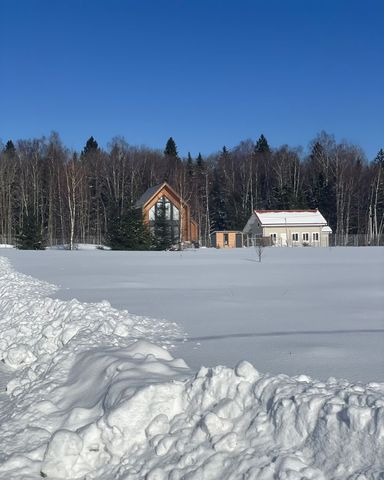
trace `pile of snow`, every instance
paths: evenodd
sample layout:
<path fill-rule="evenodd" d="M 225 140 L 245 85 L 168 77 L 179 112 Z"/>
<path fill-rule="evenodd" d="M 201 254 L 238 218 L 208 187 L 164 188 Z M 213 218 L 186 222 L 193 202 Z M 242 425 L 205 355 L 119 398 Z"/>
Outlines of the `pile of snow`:
<path fill-rule="evenodd" d="M 43 477 L 59 479 L 200 480 L 238 479 L 279 480 L 324 480 L 329 479 L 380 480 L 384 479 L 384 384 L 372 383 L 364 385 L 331 378 L 326 382 L 320 382 L 303 375 L 295 376 L 261 374 L 248 362 L 240 362 L 234 369 L 225 367 L 203 368 L 194 375 L 183 360 L 176 359 L 165 349 L 180 333 L 175 325 L 135 316 L 115 310 L 107 303 L 87 304 L 74 301 L 66 302 L 49 298 L 55 287 L 15 272 L 6 260 L 0 258 L 0 350 L 6 369 L 13 369 L 13 377 L 7 385 L 7 395 L 0 396 L 0 479 L 37 479 Z"/>
<path fill-rule="evenodd" d="M 0 244 L 0 249 L 6 249 L 15 248 L 15 246 L 10 244 Z"/>

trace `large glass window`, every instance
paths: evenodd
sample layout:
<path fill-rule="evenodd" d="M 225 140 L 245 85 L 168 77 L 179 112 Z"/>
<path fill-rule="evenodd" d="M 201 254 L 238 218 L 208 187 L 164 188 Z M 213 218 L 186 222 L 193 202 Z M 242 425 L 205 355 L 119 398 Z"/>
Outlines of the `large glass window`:
<path fill-rule="evenodd" d="M 156 221 L 160 219 L 163 215 L 163 219 L 167 222 L 170 234 L 172 238 L 172 243 L 176 243 L 179 241 L 180 229 L 180 214 L 179 210 L 167 197 L 163 196 L 157 202 L 149 211 L 149 216 L 150 226 L 153 232 L 154 230 Z"/>
<path fill-rule="evenodd" d="M 167 199 L 163 197 L 164 201 L 165 211 L 165 216 L 166 220 L 171 220 L 171 204 L 168 199 Z"/>
<path fill-rule="evenodd" d="M 156 205 L 154 205 L 149 211 L 149 221 L 155 221 L 156 215 Z"/>

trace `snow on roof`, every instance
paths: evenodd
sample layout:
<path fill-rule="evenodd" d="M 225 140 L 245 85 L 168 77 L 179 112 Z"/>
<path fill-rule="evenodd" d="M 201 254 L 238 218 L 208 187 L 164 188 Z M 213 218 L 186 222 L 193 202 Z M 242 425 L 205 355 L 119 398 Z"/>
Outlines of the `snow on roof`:
<path fill-rule="evenodd" d="M 322 228 L 322 232 L 328 233 L 332 233 L 332 230 L 329 226 L 325 226 Z"/>
<path fill-rule="evenodd" d="M 292 225 L 322 225 L 326 226 L 327 222 L 318 209 L 314 210 L 255 210 L 254 213 L 259 220 L 261 225 L 265 226 Z"/>

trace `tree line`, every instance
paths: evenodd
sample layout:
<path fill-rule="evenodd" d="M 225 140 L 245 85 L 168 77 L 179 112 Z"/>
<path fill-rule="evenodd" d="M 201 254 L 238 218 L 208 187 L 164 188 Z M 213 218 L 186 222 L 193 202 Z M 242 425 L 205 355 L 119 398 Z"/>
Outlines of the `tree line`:
<path fill-rule="evenodd" d="M 52 133 L 49 137 L 14 141 L 10 140 L 0 149 L 0 243 L 13 244 L 32 232 L 41 245 L 65 244 L 73 248 L 76 243 L 107 243 L 127 235 L 141 226 L 132 220 L 135 215 L 134 203 L 146 189 L 165 180 L 180 194 L 184 202 L 190 205 L 193 217 L 200 225 L 200 244 L 209 246 L 210 232 L 217 230 L 242 230 L 253 209 L 319 209 L 337 235 L 366 234 L 373 238 L 382 234 L 384 229 L 384 150 L 380 150 L 374 160 L 368 161 L 360 147 L 344 142 L 338 143 L 332 135 L 322 132 L 311 142 L 308 154 L 303 154 L 303 149 L 285 145 L 275 148 L 271 147 L 263 134 L 255 141 L 246 139 L 231 149 L 224 147 L 213 155 L 181 158 L 174 140 L 170 138 L 166 144 L 164 151 L 129 145 L 122 137 L 114 138 L 104 151 L 93 137 L 89 138 L 81 152 L 71 151 L 63 143 L 57 133 Z M 148 238 L 144 238 L 141 245 L 149 248 Z"/>

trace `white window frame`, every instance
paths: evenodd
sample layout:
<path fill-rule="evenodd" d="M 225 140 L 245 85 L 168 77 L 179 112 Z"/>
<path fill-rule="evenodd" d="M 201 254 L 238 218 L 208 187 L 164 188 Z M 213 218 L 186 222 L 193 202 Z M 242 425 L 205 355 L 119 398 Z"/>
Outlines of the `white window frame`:
<path fill-rule="evenodd" d="M 312 232 L 312 241 L 315 242 L 319 242 L 320 240 L 320 234 L 317 232 Z M 314 237 L 317 236 L 317 238 Z"/>
<path fill-rule="evenodd" d="M 155 221 L 156 216 L 155 213 L 156 209 L 156 205 L 154 205 L 150 208 L 149 213 L 149 220 L 151 221 Z"/>
<path fill-rule="evenodd" d="M 304 243 L 308 243 L 310 242 L 309 237 L 310 239 L 310 235 L 309 232 L 302 232 L 302 242 Z M 307 239 L 304 238 L 305 234 L 307 237 Z"/>
<path fill-rule="evenodd" d="M 277 243 L 277 233 L 271 233 L 270 236 L 272 245 L 276 245 Z"/>
<path fill-rule="evenodd" d="M 292 242 L 294 243 L 298 243 L 299 241 L 299 233 L 297 232 L 292 232 L 291 234 Z M 294 239 L 294 235 L 298 236 L 297 237 L 297 239 Z"/>

